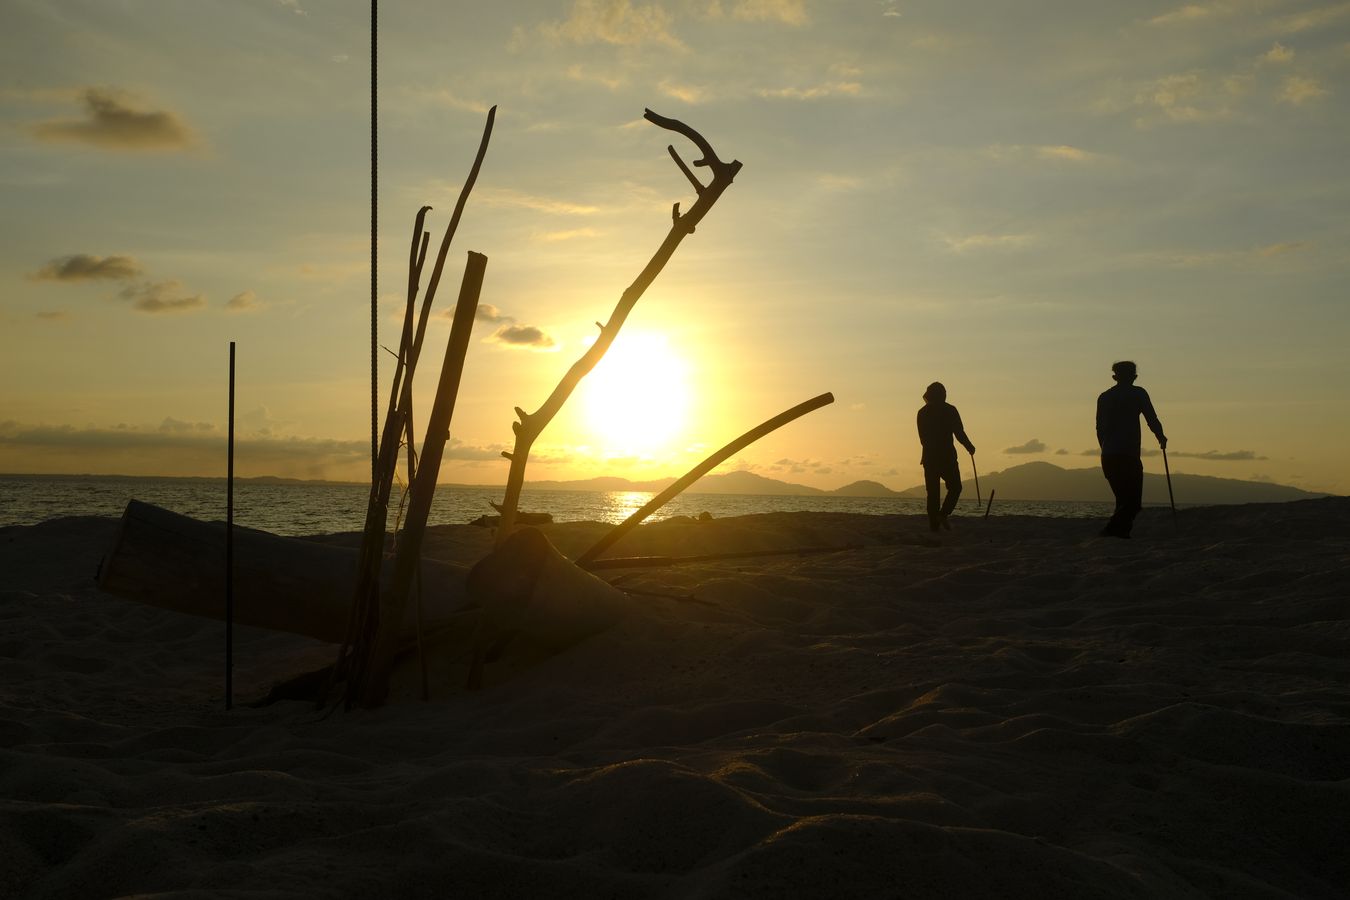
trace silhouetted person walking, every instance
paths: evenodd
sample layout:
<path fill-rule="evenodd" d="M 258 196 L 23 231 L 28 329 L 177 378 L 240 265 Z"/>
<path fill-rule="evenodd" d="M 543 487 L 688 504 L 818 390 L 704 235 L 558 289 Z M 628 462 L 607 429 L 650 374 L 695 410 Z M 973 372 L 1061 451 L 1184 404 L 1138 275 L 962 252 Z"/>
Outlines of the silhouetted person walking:
<path fill-rule="evenodd" d="M 962 490 L 957 452 L 952 438 L 958 439 L 973 456 L 975 448 L 965 433 L 958 409 L 946 402 L 947 393 L 943 383 L 935 382 L 928 386 L 923 396 L 925 404 L 917 413 L 917 428 L 922 447 L 921 463 L 924 471 L 927 500 L 927 511 L 931 530 L 936 531 L 941 527 L 949 528 L 948 517 L 954 510 Z M 947 491 L 945 499 L 939 504 L 941 485 L 945 481 Z"/>
<path fill-rule="evenodd" d="M 1102 469 L 1115 497 L 1115 511 L 1100 535 L 1129 539 L 1133 522 L 1142 505 L 1143 469 L 1141 459 L 1141 431 L 1139 421 L 1141 414 L 1163 449 L 1167 447 L 1167 439 L 1147 392 L 1134 384 L 1137 376 L 1136 364 L 1131 361 L 1119 361 L 1112 365 L 1113 379 L 1118 383 L 1098 396 L 1096 418 L 1096 430 L 1100 448 Z"/>

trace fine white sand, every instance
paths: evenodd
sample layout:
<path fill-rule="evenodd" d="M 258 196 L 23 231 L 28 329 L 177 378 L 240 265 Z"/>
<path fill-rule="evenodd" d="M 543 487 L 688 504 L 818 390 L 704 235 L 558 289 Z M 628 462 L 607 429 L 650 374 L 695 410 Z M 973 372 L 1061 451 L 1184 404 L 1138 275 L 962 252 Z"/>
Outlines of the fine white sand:
<path fill-rule="evenodd" d="M 249 708 L 276 681 L 332 661 L 336 647 L 293 636 L 236 628 L 235 710 L 223 710 L 223 625 L 102 595 L 91 580 L 116 524 L 110 519 L 66 519 L 0 530 L 0 897 L 81 898 L 133 895 L 288 897 L 1298 897 L 1350 897 L 1350 499 L 1263 505 L 1144 513 L 1130 542 L 1093 537 L 1101 522 L 1028 518 L 961 519 L 935 543 L 919 518 L 800 513 L 644 526 L 610 555 L 858 545 L 843 551 L 602 572 L 630 592 L 633 613 L 612 629 L 546 659 L 514 655 L 491 667 L 486 691 L 464 692 L 462 647 L 444 647 L 432 666 L 433 700 L 424 704 L 404 682 L 381 710 L 321 713 L 299 700 Z M 433 528 L 429 553 L 472 562 L 491 542 L 482 528 Z M 591 523 L 545 527 L 558 548 L 575 556 L 606 528 Z"/>

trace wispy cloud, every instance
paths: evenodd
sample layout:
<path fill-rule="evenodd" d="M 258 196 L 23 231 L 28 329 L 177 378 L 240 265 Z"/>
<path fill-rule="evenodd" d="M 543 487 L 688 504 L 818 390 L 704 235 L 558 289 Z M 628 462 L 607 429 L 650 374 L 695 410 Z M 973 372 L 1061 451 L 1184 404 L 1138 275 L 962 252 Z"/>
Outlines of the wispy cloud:
<path fill-rule="evenodd" d="M 128 280 L 142 275 L 142 265 L 132 257 L 119 255 L 102 257 L 83 253 L 69 255 L 52 260 L 30 275 L 30 279 L 39 280 L 69 282 L 100 280 Z"/>
<path fill-rule="evenodd" d="M 485 338 L 485 342 L 501 344 L 509 348 L 542 351 L 551 351 L 558 348 L 558 342 L 538 327 L 518 324 L 516 318 L 504 313 L 495 305 L 483 303 L 479 305 L 475 314 L 476 321 L 498 326 L 492 334 Z M 448 318 L 452 314 L 447 311 L 440 315 Z"/>
<path fill-rule="evenodd" d="M 477 198 L 483 203 L 494 206 L 523 208 L 545 213 L 561 215 L 590 215 L 600 212 L 600 207 L 548 197 L 528 194 L 508 189 L 483 190 Z"/>
<path fill-rule="evenodd" d="M 118 298 L 132 302 L 133 308 L 151 314 L 185 312 L 206 307 L 206 300 L 202 294 L 189 294 L 181 282 L 175 279 L 158 282 L 146 282 L 136 285 L 130 285 L 119 292 Z"/>
<path fill-rule="evenodd" d="M 1192 452 L 1171 450 L 1169 455 L 1174 458 L 1187 458 L 1212 461 L 1228 462 L 1249 461 L 1261 461 L 1268 460 L 1267 456 L 1257 454 L 1253 451 L 1248 450 L 1226 451 L 1211 450 L 1202 452 Z"/>
<path fill-rule="evenodd" d="M 1105 160 L 1103 155 L 1070 145 L 1058 144 L 1029 145 L 1013 144 L 997 144 L 986 147 L 985 154 L 993 159 L 1002 160 L 1032 159 L 1085 164 Z"/>
<path fill-rule="evenodd" d="M 32 133 L 42 141 L 81 143 L 107 150 L 130 152 L 162 152 L 186 150 L 198 143 L 194 133 L 176 114 L 166 111 L 144 111 L 133 108 L 127 95 L 120 91 L 91 87 L 83 90 L 80 95 L 85 114 L 83 118 L 50 120 L 32 126 Z"/>
<path fill-rule="evenodd" d="M 1047 445 L 1038 439 L 1032 438 L 1023 444 L 1017 446 L 1005 448 L 1002 452 L 1011 455 L 1039 454 L 1047 451 Z"/>
<path fill-rule="evenodd" d="M 1317 79 L 1304 76 L 1289 76 L 1284 79 L 1279 97 L 1282 102 L 1300 106 L 1309 101 L 1325 96 L 1329 93 Z"/>
<path fill-rule="evenodd" d="M 663 7 L 656 3 L 635 5 L 629 0 L 575 0 L 566 20 L 541 24 L 538 29 L 539 33 L 551 41 L 582 44 L 601 43 L 622 46 L 635 46 L 654 44 L 682 50 L 685 46 L 671 31 L 673 18 Z"/>
<path fill-rule="evenodd" d="M 705 100 L 709 94 L 705 89 L 697 86 L 685 84 L 678 84 L 669 79 L 663 79 L 657 88 L 665 95 L 689 104 L 696 104 Z"/>
<path fill-rule="evenodd" d="M 612 91 L 619 89 L 626 84 L 626 78 L 620 74 L 599 71 L 595 69 L 578 64 L 572 64 L 566 71 L 567 77 L 571 80 L 583 83 L 592 83 L 599 84 Z"/>
<path fill-rule="evenodd" d="M 51 311 L 40 311 L 35 314 L 36 318 L 46 321 L 65 321 L 71 318 L 65 311 L 57 310 Z"/>
<path fill-rule="evenodd" d="M 237 294 L 230 298 L 225 305 L 227 310 L 231 312 L 238 312 L 255 311 L 261 308 L 261 304 L 258 299 L 256 294 L 251 288 Z"/>
<path fill-rule="evenodd" d="M 804 0 L 735 0 L 725 5 L 719 0 L 713 0 L 707 8 L 711 16 L 727 15 L 732 19 L 751 22 L 759 21 L 776 22 L 796 26 L 806 25 L 809 20 Z"/>
<path fill-rule="evenodd" d="M 534 236 L 536 240 L 549 243 L 588 238 L 599 236 L 600 232 L 595 229 L 587 227 L 582 228 L 540 233 Z"/>
<path fill-rule="evenodd" d="M 1280 33 L 1290 34 L 1316 30 L 1336 23 L 1350 16 L 1350 3 L 1342 3 L 1309 9 L 1278 18 L 1275 23 L 1275 30 Z"/>
<path fill-rule="evenodd" d="M 537 350 L 552 350 L 557 346 L 557 342 L 538 327 L 525 325 L 504 325 L 499 328 L 489 337 L 487 341 L 503 344 L 510 347 Z"/>
<path fill-rule="evenodd" d="M 755 91 L 759 96 L 770 99 L 783 99 L 808 101 L 831 97 L 856 97 L 862 94 L 862 84 L 852 81 L 833 81 L 812 86 L 802 87 L 764 88 Z"/>
<path fill-rule="evenodd" d="M 1295 56 L 1295 52 L 1291 49 L 1277 42 L 1271 47 L 1271 49 L 1259 57 L 1259 62 L 1266 64 L 1284 64 L 1292 61 Z"/>
<path fill-rule="evenodd" d="M 953 252 L 961 253 L 972 250 L 1008 248 L 1020 247 L 1031 243 L 1036 239 L 1032 234 L 977 234 L 964 235 L 939 235 L 940 240 Z"/>
<path fill-rule="evenodd" d="M 1204 23 L 1232 15 L 1238 11 L 1238 4 L 1224 0 L 1216 2 L 1187 4 L 1156 16 L 1148 20 L 1149 25 L 1163 27 Z"/>

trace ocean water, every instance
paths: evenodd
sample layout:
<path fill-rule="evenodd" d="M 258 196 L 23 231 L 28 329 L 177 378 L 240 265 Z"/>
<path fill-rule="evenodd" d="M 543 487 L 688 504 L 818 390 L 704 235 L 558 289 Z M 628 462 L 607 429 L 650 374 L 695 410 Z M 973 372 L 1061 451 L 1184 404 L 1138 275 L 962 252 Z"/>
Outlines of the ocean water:
<path fill-rule="evenodd" d="M 226 517 L 226 484 L 224 479 L 0 475 L 0 526 L 33 524 L 62 516 L 120 516 L 128 501 L 133 498 L 206 521 L 223 521 Z M 235 523 L 287 536 L 358 531 L 363 527 L 369 490 L 367 486 L 329 483 L 278 483 L 236 480 L 234 492 Z M 923 515 L 924 501 L 911 498 L 860 498 L 825 495 L 797 496 L 684 493 L 653 514 L 648 521 L 706 512 L 717 518 L 767 512 L 800 511 L 848 512 L 875 515 Z M 550 491 L 524 490 L 520 506 L 523 511 L 552 513 L 555 522 L 584 521 L 621 522 L 652 498 L 651 492 Z M 501 502 L 502 488 L 441 487 L 437 489 L 428 524 L 461 524 L 494 512 L 488 501 Z M 1110 503 L 994 501 L 989 515 L 1029 515 L 1080 518 L 1109 517 Z M 984 509 L 972 498 L 958 506 L 958 515 L 983 515 Z"/>

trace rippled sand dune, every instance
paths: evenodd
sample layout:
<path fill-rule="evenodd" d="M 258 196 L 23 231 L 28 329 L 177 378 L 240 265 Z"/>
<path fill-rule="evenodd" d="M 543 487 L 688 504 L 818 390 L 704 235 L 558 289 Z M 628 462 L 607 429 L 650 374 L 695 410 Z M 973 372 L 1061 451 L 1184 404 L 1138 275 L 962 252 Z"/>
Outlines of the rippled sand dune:
<path fill-rule="evenodd" d="M 223 710 L 223 625 L 101 595 L 91 579 L 116 525 L 112 519 L 64 519 L 0 530 L 0 897 L 79 898 L 132 895 L 426 897 L 1350 897 L 1350 499 L 1279 504 L 1144 512 L 1129 542 L 1094 537 L 1098 523 L 1036 518 L 960 519 L 935 542 L 919 517 L 797 513 L 650 524 L 614 548 L 613 555 L 718 553 L 798 547 L 847 549 L 602 572 L 631 594 L 632 612 L 620 625 L 550 658 L 515 656 L 492 666 L 486 691 L 465 693 L 463 647 L 447 646 L 432 663 L 432 702 L 415 700 L 412 675 L 382 710 L 322 713 L 297 700 Z M 336 648 L 294 636 L 236 629 L 236 702 L 262 698 L 276 680 L 331 662 Z M 491 536 L 469 525 L 433 528 L 429 553 L 467 562 L 484 553 Z M 564 523 L 544 530 L 564 553 L 580 553 L 606 526 Z"/>

